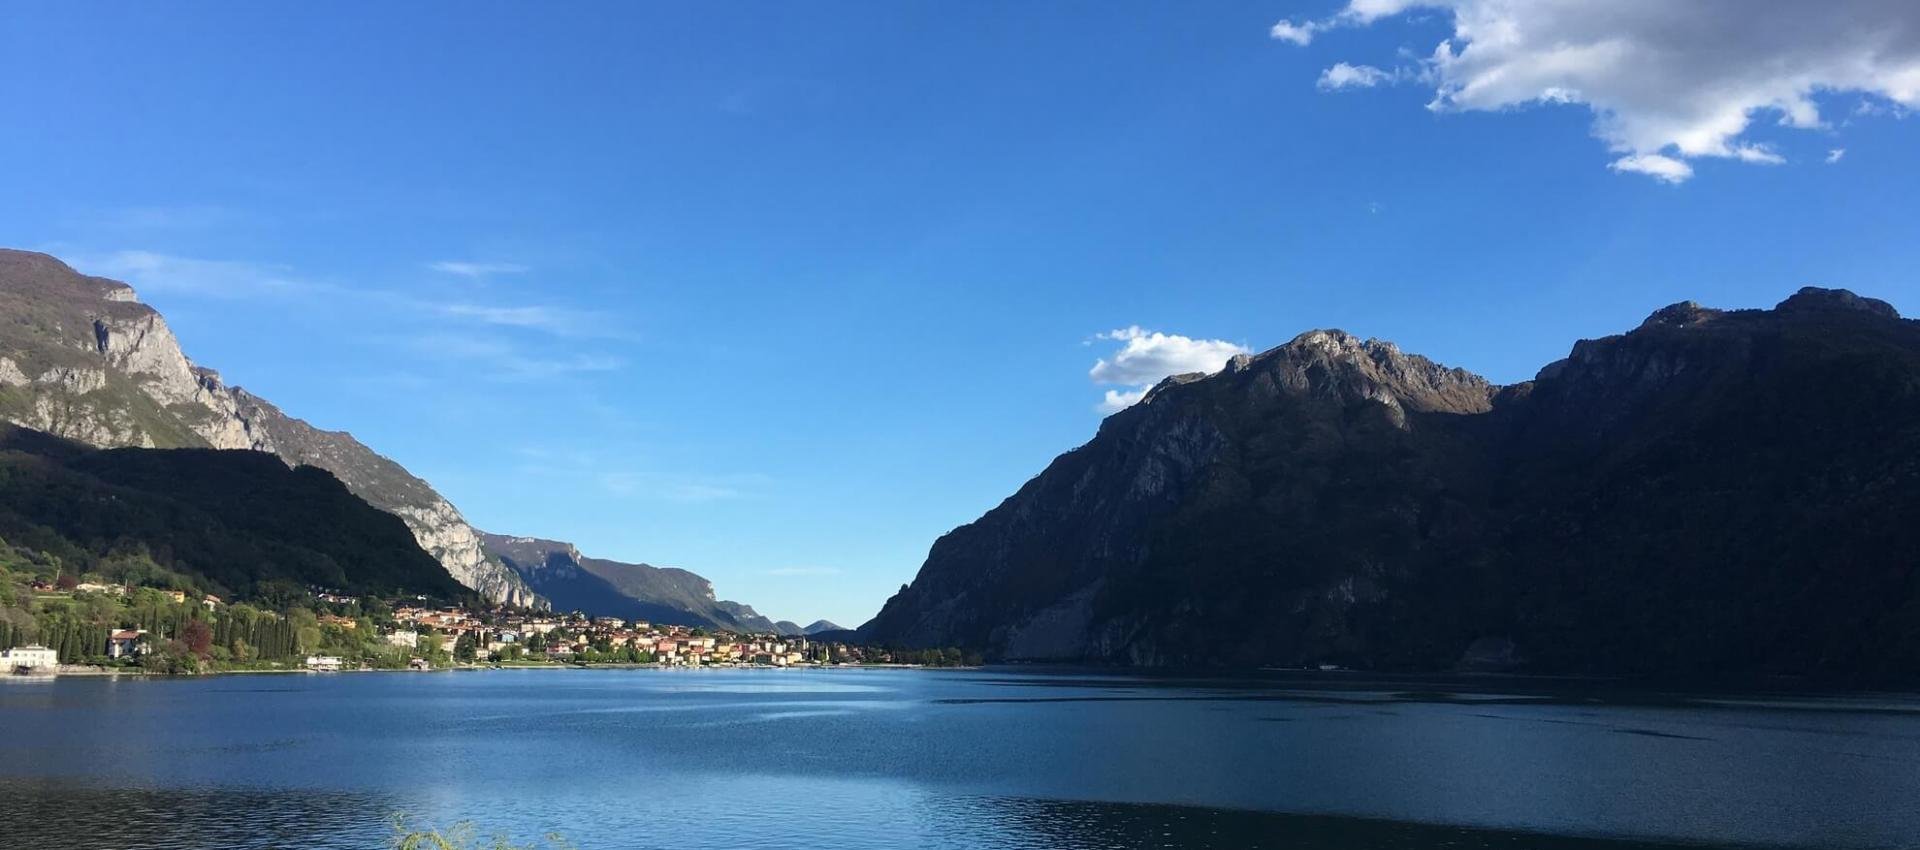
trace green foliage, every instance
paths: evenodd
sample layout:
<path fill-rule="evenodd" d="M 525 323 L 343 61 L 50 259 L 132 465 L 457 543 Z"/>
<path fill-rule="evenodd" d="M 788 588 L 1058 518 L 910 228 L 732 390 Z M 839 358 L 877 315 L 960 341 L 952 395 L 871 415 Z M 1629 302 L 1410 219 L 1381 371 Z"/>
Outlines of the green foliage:
<path fill-rule="evenodd" d="M 88 622 L 68 610 L 52 610 L 42 614 L 37 624 L 37 641 L 55 650 L 61 663 L 79 663 L 105 655 L 107 631 L 104 626 Z"/>
<path fill-rule="evenodd" d="M 498 833 L 482 837 L 472 822 L 462 822 L 444 830 L 431 828 L 417 829 L 412 827 L 404 815 L 395 815 L 393 819 L 394 835 L 389 846 L 395 850 L 578 850 L 575 846 L 558 834 L 550 833 L 542 841 L 535 843 L 519 843 L 509 836 Z"/>
<path fill-rule="evenodd" d="M 452 658 L 443 645 L 442 637 L 430 627 L 420 626 L 417 630 L 417 637 L 414 655 L 427 661 L 436 667 L 443 666 L 451 662 Z"/>
<path fill-rule="evenodd" d="M 934 667 L 978 666 L 984 662 L 981 652 L 953 647 L 923 649 L 898 649 L 888 650 L 893 663 L 908 664 L 916 664 Z"/>
<path fill-rule="evenodd" d="M 232 605 L 219 611 L 213 621 L 213 645 L 226 648 L 232 660 L 239 663 L 258 661 L 293 661 L 301 657 L 293 625 L 288 617 L 261 612 L 247 605 Z"/>
<path fill-rule="evenodd" d="M 12 544 L 0 557 L 17 563 L 16 546 L 39 551 L 41 561 L 69 567 L 62 574 L 94 572 L 127 583 L 272 599 L 283 606 L 305 596 L 306 585 L 332 587 L 358 595 L 424 594 L 459 601 L 471 596 L 425 553 L 399 518 L 368 506 L 325 471 L 309 467 L 290 469 L 270 454 L 240 451 L 119 449 L 93 450 L 27 429 L 8 427 L 0 431 L 0 534 Z"/>
<path fill-rule="evenodd" d="M 150 673 L 169 675 L 193 675 L 202 671 L 202 662 L 198 657 L 177 647 L 169 646 L 155 649 L 141 656 L 139 662 L 141 668 Z"/>
<path fill-rule="evenodd" d="M 464 663 L 471 663 L 477 658 L 478 643 L 474 632 L 467 631 L 461 633 L 456 640 L 453 651 L 453 660 Z"/>

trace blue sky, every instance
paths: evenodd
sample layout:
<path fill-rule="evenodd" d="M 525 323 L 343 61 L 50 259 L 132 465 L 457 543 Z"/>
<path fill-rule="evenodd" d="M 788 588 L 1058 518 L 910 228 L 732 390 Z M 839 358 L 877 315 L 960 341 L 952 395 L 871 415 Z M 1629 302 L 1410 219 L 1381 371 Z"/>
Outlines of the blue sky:
<path fill-rule="evenodd" d="M 1803 284 L 1843 286 L 1914 309 L 1920 258 L 1920 142 L 1901 68 L 1813 91 L 1819 121 L 1781 121 L 1797 101 L 1769 100 L 1735 136 L 1694 133 L 1702 121 L 1624 74 L 1661 66 L 1676 98 L 1746 72 L 1783 39 L 1848 39 L 1804 26 L 1752 32 L 1753 56 L 1706 60 L 1667 49 L 1672 66 L 1606 59 L 1516 93 L 1480 84 L 1529 57 L 1495 53 L 1476 0 L 1409 12 L 1374 4 L 1219 3 L 435 4 L 46 4 L 13 6 L 0 31 L 0 244 L 55 252 L 85 271 L 126 278 L 170 318 L 191 357 L 322 427 L 347 430 L 435 484 L 481 529 L 574 540 L 590 555 L 688 567 L 773 617 L 858 624 L 915 571 L 936 536 L 976 517 L 1097 428 L 1105 386 L 1089 376 L 1098 359 L 1121 364 L 1116 328 L 1176 335 L 1173 362 L 1205 345 L 1266 349 L 1311 328 L 1340 326 L 1506 382 L 1523 380 L 1581 339 L 1624 330 L 1668 302 L 1767 307 Z M 1312 28 L 1309 38 L 1274 37 L 1281 19 Z"/>

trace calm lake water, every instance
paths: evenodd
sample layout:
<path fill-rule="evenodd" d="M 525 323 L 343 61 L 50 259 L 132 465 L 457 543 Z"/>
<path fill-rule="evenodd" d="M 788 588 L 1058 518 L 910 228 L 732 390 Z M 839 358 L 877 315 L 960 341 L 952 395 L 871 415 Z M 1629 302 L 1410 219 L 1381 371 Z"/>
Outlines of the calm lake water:
<path fill-rule="evenodd" d="M 1223 680 L 997 671 L 817 670 L 774 671 L 529 671 L 0 682 L 0 846 L 40 848 L 383 847 L 394 811 L 440 826 L 464 819 L 526 839 L 557 831 L 582 848 L 842 848 L 1637 847 L 1684 843 L 1859 848 L 1920 847 L 1920 699 L 1909 697 L 1689 697 L 1611 693 L 1576 684 L 1364 680 L 1337 676 Z"/>

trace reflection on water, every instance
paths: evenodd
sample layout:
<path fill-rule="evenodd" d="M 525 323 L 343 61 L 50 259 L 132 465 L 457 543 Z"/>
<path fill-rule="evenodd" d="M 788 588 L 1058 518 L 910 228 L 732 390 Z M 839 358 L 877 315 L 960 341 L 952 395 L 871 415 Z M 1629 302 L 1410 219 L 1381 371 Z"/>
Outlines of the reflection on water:
<path fill-rule="evenodd" d="M 1391 848 L 1536 848 L 1542 850 L 1631 850 L 1682 846 L 1460 828 L 1386 821 L 1138 804 L 1126 805 L 1016 799 L 982 801 L 982 807 L 1010 838 L 1005 847 L 1114 848 L 1297 848 L 1301 850 L 1387 850 Z"/>
<path fill-rule="evenodd" d="M 0 798 L 7 799 L 9 812 L 0 828 L 0 837 L 8 848 L 142 848 L 174 850 L 210 848 L 379 848 L 391 832 L 381 824 L 394 810 L 392 801 L 369 795 L 319 792 L 173 791 L 88 788 L 69 784 L 0 781 Z"/>
<path fill-rule="evenodd" d="M 1920 827 L 1920 703 L 1906 697 L 1712 696 L 1616 692 L 1588 683 L 1395 681 L 1290 676 L 1226 680 L 993 671 L 659 671 L 631 670 L 0 682 L 0 848 L 381 847 L 395 811 L 443 825 L 465 819 L 527 839 L 558 830 L 589 850 L 634 847 L 1052 848 L 1187 847 L 1623 847 L 1605 840 L 1850 848 L 1909 848 Z"/>
<path fill-rule="evenodd" d="M 596 847 L 724 848 L 729 847 L 903 847 L 1059 850 L 1118 850 L 1136 848 L 1292 848 L 1296 850 L 1387 850 L 1391 848 L 1538 848 L 1542 850 L 1643 850 L 1681 846 L 1552 836 L 1335 817 L 1274 814 L 1173 806 L 963 796 L 917 799 L 909 822 L 890 835 L 868 828 L 839 832 L 832 823 L 851 814 L 826 801 L 810 816 L 785 804 L 765 810 L 772 821 L 759 829 L 738 815 L 707 823 L 651 824 L 620 834 L 589 824 L 564 837 Z M 7 847 L 196 850 L 203 848 L 305 848 L 313 850 L 384 847 L 394 834 L 391 824 L 406 797 L 298 792 L 112 790 L 0 781 L 0 794 L 34 816 L 8 818 L 3 832 Z M 510 838 L 531 842 L 533 834 L 512 835 L 510 827 L 523 816 L 504 813 L 478 825 L 482 834 L 508 833 Z"/>

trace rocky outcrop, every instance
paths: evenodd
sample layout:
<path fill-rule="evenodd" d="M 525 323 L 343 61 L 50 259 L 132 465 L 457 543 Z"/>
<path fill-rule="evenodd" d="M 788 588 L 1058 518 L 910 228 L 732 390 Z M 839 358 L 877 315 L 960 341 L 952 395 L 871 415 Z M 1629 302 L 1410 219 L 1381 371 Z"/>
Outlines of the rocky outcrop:
<path fill-rule="evenodd" d="M 579 611 L 594 616 L 614 616 L 660 623 L 724 629 L 737 632 L 801 634 L 798 625 L 786 630 L 745 604 L 717 599 L 710 580 L 686 570 L 584 557 L 573 544 L 561 541 L 482 533 L 481 540 L 488 552 L 515 571 L 531 588 L 550 601 L 556 610 Z"/>
<path fill-rule="evenodd" d="M 19 368 L 15 362 L 9 358 L 0 357 L 0 387 L 20 387 L 25 386 L 31 381 Z"/>
<path fill-rule="evenodd" d="M 96 446 L 197 447 L 256 450 L 275 454 L 291 465 L 310 465 L 330 471 L 356 495 L 404 520 L 422 549 L 438 560 L 453 578 L 495 602 L 535 605 L 539 600 L 511 570 L 485 554 L 477 535 L 454 507 L 422 481 L 345 433 L 320 430 L 238 387 L 227 387 L 216 372 L 191 363 L 160 313 L 139 302 L 131 288 L 119 282 L 81 275 L 51 256 L 0 249 L 0 315 L 12 320 L 0 328 L 0 418 Z"/>
<path fill-rule="evenodd" d="M 1381 342 L 1314 330 L 1264 354 L 1233 359 L 1220 373 L 1168 379 L 983 517 L 938 539 L 920 571 L 860 633 L 882 645 L 979 647 L 1002 659 L 1163 665 L 1337 665 L 1402 669 L 1520 669 L 1541 672 L 1676 674 L 1710 671 L 1828 675 L 1910 675 L 1920 668 L 1920 448 L 1920 328 L 1882 302 L 1837 290 L 1805 289 L 1771 310 L 1712 310 L 1689 302 L 1661 309 L 1631 333 L 1581 343 L 1531 381 L 1503 388 Z"/>

